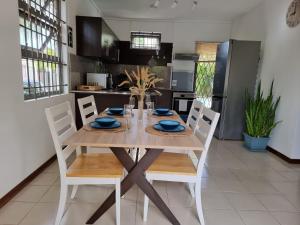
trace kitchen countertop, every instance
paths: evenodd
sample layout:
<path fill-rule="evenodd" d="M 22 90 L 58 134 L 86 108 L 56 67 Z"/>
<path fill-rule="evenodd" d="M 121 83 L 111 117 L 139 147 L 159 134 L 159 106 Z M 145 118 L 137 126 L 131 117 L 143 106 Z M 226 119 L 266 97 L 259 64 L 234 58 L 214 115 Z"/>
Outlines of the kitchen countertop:
<path fill-rule="evenodd" d="M 98 94 L 102 94 L 119 95 L 130 95 L 130 91 L 124 91 L 113 89 L 109 90 L 105 90 L 93 91 L 87 91 L 75 90 L 71 90 L 70 93 L 85 93 Z M 158 88 L 158 90 L 164 91 L 162 90 L 170 91 L 172 91 L 168 89 Z"/>
<path fill-rule="evenodd" d="M 85 91 L 77 90 L 73 90 L 69 92 L 72 93 L 84 93 L 99 94 L 104 94 L 119 95 L 130 95 L 130 92 L 128 91 L 112 90 L 107 90 L 91 91 Z"/>

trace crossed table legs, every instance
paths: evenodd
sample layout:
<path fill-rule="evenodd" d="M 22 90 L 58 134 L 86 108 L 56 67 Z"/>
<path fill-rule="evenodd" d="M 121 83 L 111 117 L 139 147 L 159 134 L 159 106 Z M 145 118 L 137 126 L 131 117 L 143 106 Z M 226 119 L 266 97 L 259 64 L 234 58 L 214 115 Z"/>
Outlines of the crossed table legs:
<path fill-rule="evenodd" d="M 146 179 L 144 173 L 158 157 L 163 151 L 162 149 L 147 149 L 146 153 L 139 162 L 135 163 L 123 148 L 111 148 L 112 151 L 128 172 L 128 174 L 122 182 L 121 185 L 121 197 L 136 183 L 139 187 L 149 198 L 160 210 L 168 219 L 173 225 L 180 225 L 179 221 L 178 221 L 153 187 Z M 104 202 L 97 210 L 89 219 L 86 223 L 88 224 L 92 224 L 104 214 L 115 202 L 115 190 Z"/>

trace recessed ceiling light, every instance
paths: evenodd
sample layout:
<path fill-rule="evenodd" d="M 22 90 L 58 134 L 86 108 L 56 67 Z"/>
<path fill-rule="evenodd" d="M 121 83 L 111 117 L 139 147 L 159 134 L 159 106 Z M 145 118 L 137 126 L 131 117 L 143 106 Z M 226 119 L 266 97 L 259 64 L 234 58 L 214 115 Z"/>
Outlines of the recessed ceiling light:
<path fill-rule="evenodd" d="M 178 4 L 178 0 L 174 0 L 171 6 L 171 8 L 176 8 Z"/>
<path fill-rule="evenodd" d="M 192 10 L 196 9 L 198 5 L 198 1 L 196 0 L 193 1 Z"/>
<path fill-rule="evenodd" d="M 160 0 L 156 0 L 152 5 L 151 3 L 151 8 L 158 8 L 159 4 L 160 4 Z"/>

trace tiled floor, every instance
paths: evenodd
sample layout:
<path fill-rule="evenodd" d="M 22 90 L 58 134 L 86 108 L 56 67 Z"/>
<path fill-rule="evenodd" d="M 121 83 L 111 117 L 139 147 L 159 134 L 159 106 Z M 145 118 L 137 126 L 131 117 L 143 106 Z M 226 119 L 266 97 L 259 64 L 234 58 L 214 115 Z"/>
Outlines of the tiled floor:
<path fill-rule="evenodd" d="M 269 153 L 251 153 L 242 147 L 241 142 L 218 141 L 214 140 L 207 161 L 207 166 L 203 178 L 203 202 L 205 213 L 206 225 L 300 225 L 300 165 L 290 165 L 286 163 Z M 57 163 L 54 163 L 11 201 L 0 210 L 0 225 L 18 224 L 23 225 L 52 225 L 55 218 L 59 195 L 59 177 Z M 80 188 L 74 200 L 68 200 L 66 212 L 61 225 L 83 225 L 90 215 L 112 190 L 110 186 L 102 187 L 90 186 Z M 190 225 L 199 224 L 195 213 L 195 203 L 184 184 L 156 182 L 155 187 L 183 225 Z M 143 225 L 142 217 L 143 201 L 143 193 L 135 186 L 122 200 L 121 219 L 123 225 Z M 151 203 L 147 225 L 164 225 L 169 223 Z M 95 224 L 114 225 L 115 211 L 113 207 Z"/>

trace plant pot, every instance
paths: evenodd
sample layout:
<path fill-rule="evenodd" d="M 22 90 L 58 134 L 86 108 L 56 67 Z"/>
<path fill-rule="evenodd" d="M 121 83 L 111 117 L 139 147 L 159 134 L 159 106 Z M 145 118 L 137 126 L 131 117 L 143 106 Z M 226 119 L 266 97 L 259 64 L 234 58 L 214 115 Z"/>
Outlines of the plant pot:
<path fill-rule="evenodd" d="M 251 151 L 256 152 L 265 152 L 270 138 L 265 138 L 261 137 L 261 138 L 252 137 L 245 133 L 244 134 L 244 143 L 247 148 Z"/>

